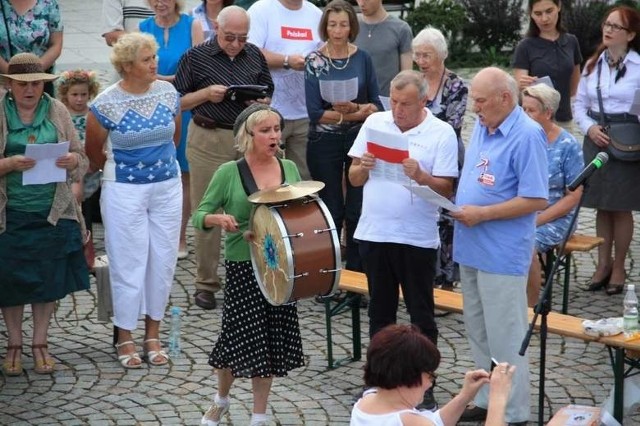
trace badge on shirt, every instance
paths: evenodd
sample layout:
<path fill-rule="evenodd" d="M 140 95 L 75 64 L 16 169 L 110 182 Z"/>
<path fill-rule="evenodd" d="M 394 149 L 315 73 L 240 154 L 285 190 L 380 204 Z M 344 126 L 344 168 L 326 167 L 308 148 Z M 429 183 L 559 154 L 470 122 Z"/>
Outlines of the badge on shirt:
<path fill-rule="evenodd" d="M 495 176 L 491 174 L 484 172 L 478 177 L 478 181 L 482 184 L 490 186 L 494 186 L 495 182 Z"/>

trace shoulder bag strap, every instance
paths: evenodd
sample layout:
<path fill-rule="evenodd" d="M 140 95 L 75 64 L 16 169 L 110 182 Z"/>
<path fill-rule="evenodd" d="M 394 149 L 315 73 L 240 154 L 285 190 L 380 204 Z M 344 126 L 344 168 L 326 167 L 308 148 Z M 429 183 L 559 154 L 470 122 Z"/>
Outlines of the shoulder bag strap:
<path fill-rule="evenodd" d="M 606 128 L 606 121 L 601 92 L 600 81 L 602 66 L 602 60 L 599 60 L 597 67 L 597 84 L 596 88 L 599 106 L 600 114 L 600 125 L 604 128 Z"/>
<path fill-rule="evenodd" d="M 7 13 L 5 7 L 5 0 L 0 0 L 0 5 L 2 9 L 2 12 L 5 29 L 7 36 L 7 40 L 9 52 L 9 59 L 13 56 L 13 52 L 11 38 L 8 23 Z"/>

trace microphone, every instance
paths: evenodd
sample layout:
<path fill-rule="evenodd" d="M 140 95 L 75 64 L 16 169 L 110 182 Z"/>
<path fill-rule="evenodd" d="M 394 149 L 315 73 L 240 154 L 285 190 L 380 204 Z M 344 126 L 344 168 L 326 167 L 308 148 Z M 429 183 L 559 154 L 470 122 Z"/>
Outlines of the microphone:
<path fill-rule="evenodd" d="M 582 171 L 568 186 L 569 191 L 573 191 L 580 186 L 584 184 L 587 179 L 598 169 L 602 167 L 608 161 L 609 157 L 606 152 L 599 152 L 596 156 Z"/>

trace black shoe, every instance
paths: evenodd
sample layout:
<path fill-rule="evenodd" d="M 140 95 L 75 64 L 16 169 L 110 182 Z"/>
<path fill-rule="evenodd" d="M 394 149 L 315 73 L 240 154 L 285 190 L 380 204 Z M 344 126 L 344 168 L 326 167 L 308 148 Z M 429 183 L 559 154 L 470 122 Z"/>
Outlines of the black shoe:
<path fill-rule="evenodd" d="M 438 409 L 438 405 L 436 401 L 433 392 L 432 388 L 425 392 L 422 402 L 415 409 L 422 410 L 426 410 L 434 412 Z"/>
<path fill-rule="evenodd" d="M 216 302 L 215 297 L 213 292 L 205 290 L 196 290 L 194 296 L 195 304 L 199 307 L 206 310 L 212 310 L 216 308 Z"/>
<path fill-rule="evenodd" d="M 487 414 L 487 409 L 473 405 L 470 405 L 465 409 L 460 418 L 459 421 L 469 422 L 478 421 L 482 421 L 486 420 Z"/>
<path fill-rule="evenodd" d="M 594 281 L 592 280 L 586 284 L 585 290 L 588 291 L 596 291 L 601 289 L 605 287 L 609 284 L 609 281 L 611 276 L 611 272 L 608 272 L 610 273 L 606 276 L 600 281 Z"/>

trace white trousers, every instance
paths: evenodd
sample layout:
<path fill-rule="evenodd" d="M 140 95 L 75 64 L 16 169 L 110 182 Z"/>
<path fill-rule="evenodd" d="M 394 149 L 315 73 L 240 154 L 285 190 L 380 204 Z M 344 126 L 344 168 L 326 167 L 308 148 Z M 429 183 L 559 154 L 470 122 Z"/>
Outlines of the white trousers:
<path fill-rule="evenodd" d="M 180 177 L 149 184 L 131 184 L 103 181 L 101 199 L 101 210 L 105 234 L 105 246 L 109 261 L 109 270 L 114 313 L 113 325 L 126 330 L 136 330 L 138 319 L 147 314 L 152 320 L 159 321 L 163 319 L 168 301 L 176 267 L 182 207 L 182 186 Z"/>
<path fill-rule="evenodd" d="M 476 367 L 489 371 L 492 357 L 501 362 L 506 362 L 516 366 L 510 397 L 506 412 L 506 422 L 520 422 L 529 420 L 530 412 L 530 379 L 528 350 L 523 357 L 518 354 L 522 342 L 528 327 L 526 287 L 527 277 L 492 274 L 473 268 L 460 265 L 461 282 L 463 294 L 463 315 L 469 344 Z M 489 385 L 485 385 L 476 396 L 475 403 L 478 407 L 488 408 Z"/>

